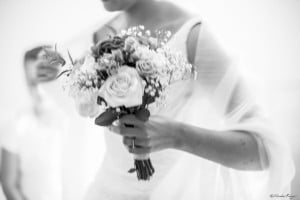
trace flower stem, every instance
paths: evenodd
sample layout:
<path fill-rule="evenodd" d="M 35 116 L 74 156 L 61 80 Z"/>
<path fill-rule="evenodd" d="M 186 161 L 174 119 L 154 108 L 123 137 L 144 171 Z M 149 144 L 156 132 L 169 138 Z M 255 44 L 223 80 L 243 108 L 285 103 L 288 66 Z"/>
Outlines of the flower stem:
<path fill-rule="evenodd" d="M 135 159 L 134 162 L 134 166 L 137 176 L 138 180 L 150 180 L 155 171 L 152 165 L 150 158 L 146 159 Z M 128 170 L 131 171 L 133 170 Z"/>

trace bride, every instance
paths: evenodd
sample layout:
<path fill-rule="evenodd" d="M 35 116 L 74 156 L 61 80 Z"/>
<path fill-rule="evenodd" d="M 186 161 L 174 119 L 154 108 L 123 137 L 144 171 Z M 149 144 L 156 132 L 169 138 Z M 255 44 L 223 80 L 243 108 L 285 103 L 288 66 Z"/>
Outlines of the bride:
<path fill-rule="evenodd" d="M 165 107 L 157 112 L 153 110 L 149 121 L 143 123 L 132 116 L 126 116 L 120 119 L 118 123 L 104 130 L 107 149 L 103 163 L 87 193 L 85 200 L 112 199 L 117 199 L 184 200 L 208 199 L 223 200 L 264 200 L 275 194 L 289 194 L 290 184 L 294 174 L 294 168 L 288 147 L 281 136 L 271 130 L 271 126 L 264 117 L 262 111 L 248 92 L 244 83 L 226 52 L 220 47 L 205 23 L 197 17 L 192 15 L 169 2 L 150 0 L 101 0 L 107 11 L 121 11 L 118 15 L 94 33 L 92 42 L 96 43 L 131 26 L 142 25 L 152 31 L 159 29 L 169 30 L 174 34 L 167 44 L 171 47 L 184 53 L 189 61 L 197 70 L 197 79 L 176 83 L 171 86 Z M 149 182 L 139 182 L 134 175 L 127 173 L 127 170 L 133 166 L 132 154 L 151 153 L 151 159 L 157 171 Z M 124 127 L 126 123 L 134 124 L 134 127 Z"/>
<path fill-rule="evenodd" d="M 247 91 L 243 81 L 239 76 L 230 59 L 218 44 L 204 22 L 169 2 L 150 0 L 102 0 L 104 7 L 109 11 L 123 11 L 94 33 L 93 39 L 94 43 L 129 27 L 141 24 L 153 31 L 159 29 L 166 29 L 171 31 L 173 35 L 168 44 L 173 48 L 182 51 L 196 68 L 198 73 L 197 79 L 175 84 L 171 88 L 166 107 L 154 113 L 148 122 L 143 123 L 131 116 L 126 116 L 120 119 L 118 125 L 111 126 L 105 133 L 107 148 L 105 159 L 97 175 L 86 196 L 86 200 L 107 199 L 165 199 L 190 199 L 228 199 L 232 200 L 267 199 L 273 194 L 288 194 L 291 180 L 294 174 L 293 163 L 290 156 L 289 151 L 282 138 L 271 130 L 261 111 Z M 132 174 L 126 172 L 133 165 L 131 157 L 127 150 L 132 154 L 150 153 L 156 172 L 150 182 L 138 182 Z M 132 123 L 135 127 L 125 127 L 124 123 Z M 132 148 L 133 141 L 137 147 Z M 122 147 L 122 141 L 126 148 Z"/>

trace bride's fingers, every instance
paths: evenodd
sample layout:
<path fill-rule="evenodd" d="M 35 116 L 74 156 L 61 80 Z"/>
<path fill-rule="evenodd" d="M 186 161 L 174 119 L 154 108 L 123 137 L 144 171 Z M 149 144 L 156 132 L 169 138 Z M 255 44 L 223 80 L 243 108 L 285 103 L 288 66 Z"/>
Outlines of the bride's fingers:
<path fill-rule="evenodd" d="M 138 148 L 140 147 L 136 147 L 134 148 L 130 148 L 127 150 L 131 153 L 139 155 L 140 154 L 146 154 L 151 153 L 151 147 L 142 147 Z"/>
<path fill-rule="evenodd" d="M 150 147 L 150 139 L 148 138 L 136 138 L 135 141 L 135 145 L 143 147 Z"/>
<path fill-rule="evenodd" d="M 125 126 L 121 124 L 117 125 L 115 124 L 111 124 L 113 125 L 109 126 L 109 130 L 122 136 L 131 137 L 138 137 L 143 135 L 141 131 L 139 131 L 135 128 L 131 128 L 125 127 Z"/>
<path fill-rule="evenodd" d="M 144 124 L 143 122 L 139 120 L 133 115 L 126 115 L 121 118 L 119 120 L 121 124 L 127 124 L 135 126 L 140 126 Z"/>
<path fill-rule="evenodd" d="M 120 127 L 118 126 L 111 125 L 110 127 L 109 125 L 109 130 L 115 133 L 120 134 Z"/>
<path fill-rule="evenodd" d="M 142 138 L 149 138 L 148 134 L 144 131 L 143 130 L 138 128 L 139 127 L 127 127 L 123 125 L 119 126 L 120 128 L 120 134 L 123 136 L 131 137 Z"/>
<path fill-rule="evenodd" d="M 134 141 L 134 137 L 129 137 L 125 136 L 127 137 L 123 137 L 123 143 L 124 145 L 129 147 L 133 145 Z"/>
<path fill-rule="evenodd" d="M 127 137 L 123 137 L 123 144 L 128 147 L 132 147 L 134 143 L 135 146 L 142 147 L 150 147 L 150 139 L 140 138 L 129 137 L 125 136 Z"/>

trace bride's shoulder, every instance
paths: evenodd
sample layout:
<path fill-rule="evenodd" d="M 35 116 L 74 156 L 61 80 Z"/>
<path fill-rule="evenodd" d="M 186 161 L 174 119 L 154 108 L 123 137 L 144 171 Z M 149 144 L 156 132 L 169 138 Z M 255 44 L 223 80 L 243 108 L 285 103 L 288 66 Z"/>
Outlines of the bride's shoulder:
<path fill-rule="evenodd" d="M 187 10 L 183 8 L 176 4 L 169 1 L 161 1 L 160 4 L 161 9 L 168 12 L 165 12 L 165 14 L 174 19 L 188 19 L 192 17 L 194 15 Z"/>

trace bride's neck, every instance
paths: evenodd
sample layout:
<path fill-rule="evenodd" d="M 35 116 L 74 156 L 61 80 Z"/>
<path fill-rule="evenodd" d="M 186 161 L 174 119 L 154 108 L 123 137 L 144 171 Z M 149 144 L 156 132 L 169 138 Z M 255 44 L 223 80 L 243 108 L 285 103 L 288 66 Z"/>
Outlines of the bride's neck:
<path fill-rule="evenodd" d="M 133 6 L 129 9 L 125 11 L 125 15 L 127 19 L 127 21 L 131 22 L 130 26 L 143 24 L 144 25 L 148 26 L 147 25 L 151 26 L 153 21 L 160 21 L 160 20 L 162 17 L 160 13 L 160 3 L 159 3 L 155 0 L 140 0 Z"/>
<path fill-rule="evenodd" d="M 188 13 L 169 2 L 153 0 L 139 0 L 136 4 L 129 9 L 124 12 L 122 16 L 123 20 L 120 20 L 124 23 L 119 26 L 123 28 L 121 29 L 126 29 L 130 27 L 140 25 L 144 25 L 147 29 L 151 30 L 155 30 L 159 29 L 163 27 L 169 26 L 168 28 L 177 30 L 177 28 L 171 26 L 177 26 L 184 19 L 188 18 Z"/>

